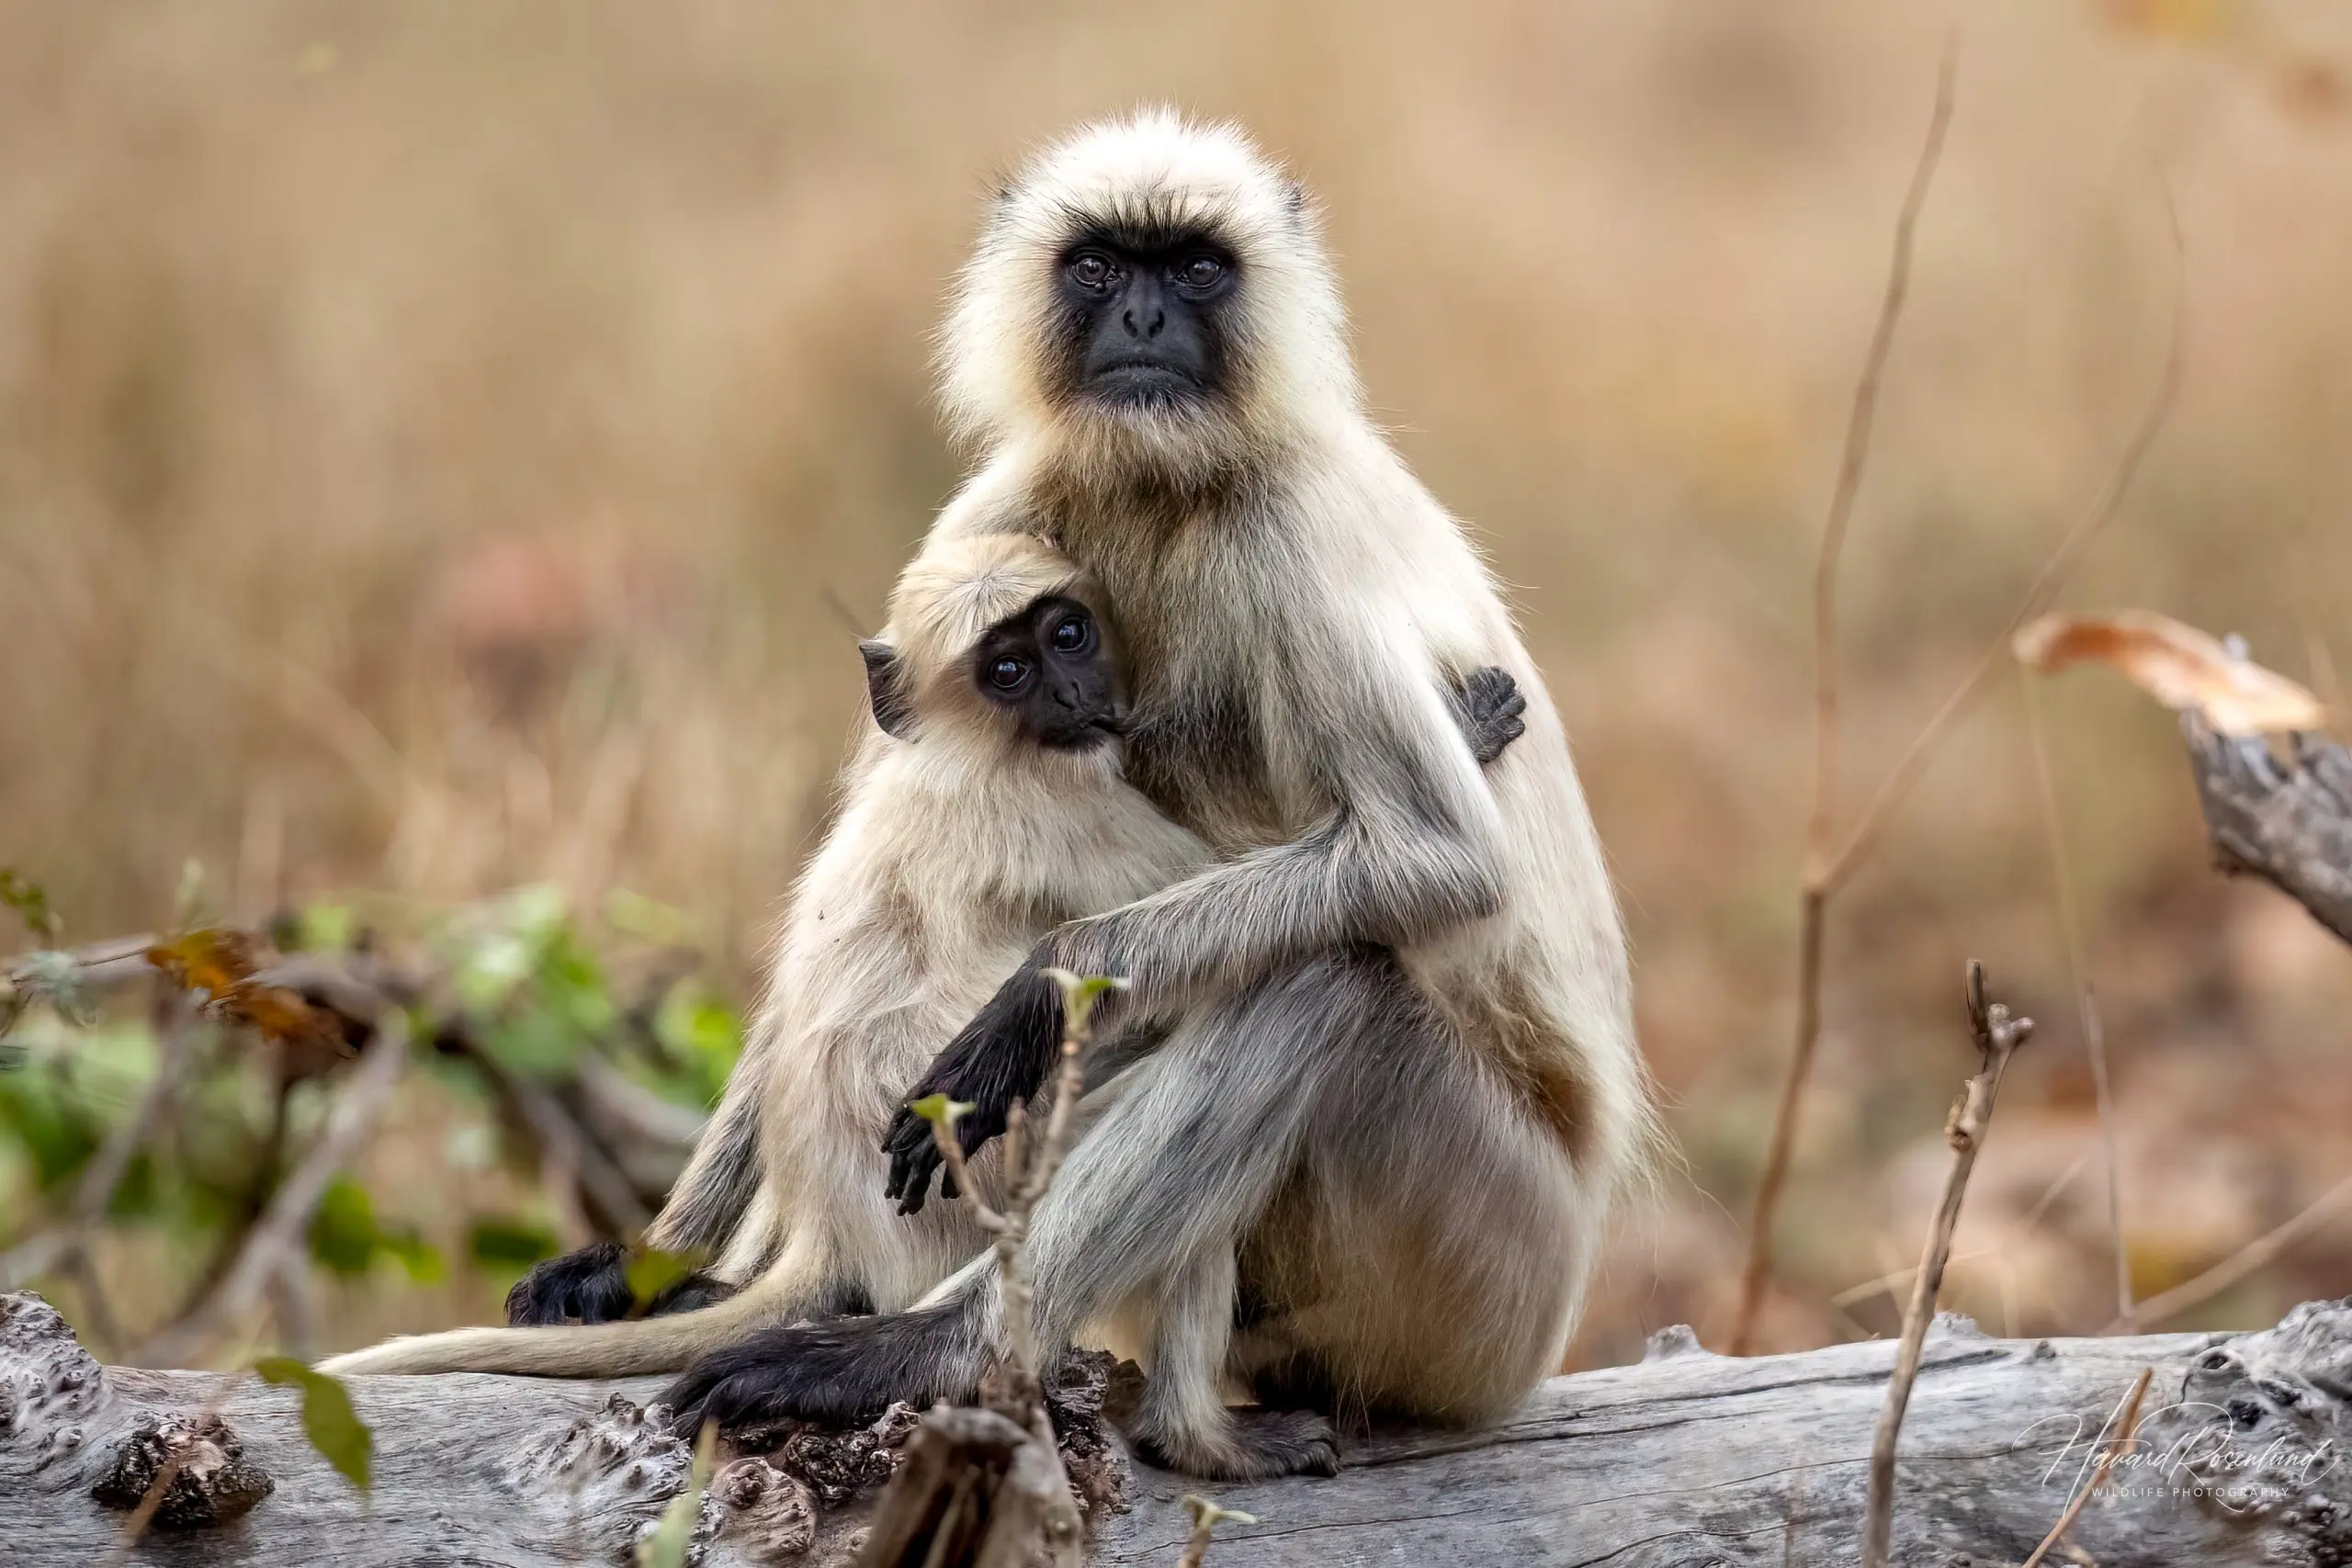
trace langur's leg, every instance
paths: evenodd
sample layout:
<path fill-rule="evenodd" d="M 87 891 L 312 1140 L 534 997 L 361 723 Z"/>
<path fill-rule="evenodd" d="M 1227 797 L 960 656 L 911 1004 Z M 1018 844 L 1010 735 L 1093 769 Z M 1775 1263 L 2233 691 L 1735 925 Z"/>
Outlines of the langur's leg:
<path fill-rule="evenodd" d="M 1409 1118 L 1413 1108 L 1382 1097 L 1355 1100 L 1396 1077 L 1359 1071 L 1360 1058 L 1460 1063 L 1461 1047 L 1387 953 L 1366 950 L 1318 957 L 1227 998 L 1176 1031 L 1165 1045 L 1124 1075 L 1035 1216 L 1028 1253 L 1038 1343 L 1057 1346 L 1088 1319 L 1161 1288 L 1170 1292 L 1167 1322 L 1154 1325 L 1157 1352 L 1145 1438 L 1169 1460 L 1204 1473 L 1237 1477 L 1329 1469 L 1335 1455 L 1328 1421 L 1295 1413 L 1242 1421 L 1204 1393 L 1219 1386 L 1230 1338 L 1233 1252 L 1299 1160 L 1319 1107 L 1344 1117 Z M 667 1396 L 684 1416 L 732 1425 L 786 1416 L 842 1421 L 897 1400 L 967 1399 L 1001 1347 L 995 1268 L 982 1258 L 906 1314 L 772 1330 L 700 1361 Z"/>

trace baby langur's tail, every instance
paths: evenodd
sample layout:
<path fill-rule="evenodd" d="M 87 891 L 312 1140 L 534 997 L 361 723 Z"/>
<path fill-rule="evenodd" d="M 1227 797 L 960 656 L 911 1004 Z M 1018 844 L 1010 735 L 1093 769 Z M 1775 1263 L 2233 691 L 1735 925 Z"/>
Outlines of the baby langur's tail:
<path fill-rule="evenodd" d="M 318 1370 L 336 1375 L 398 1375 L 473 1371 L 557 1377 L 616 1377 L 676 1371 L 710 1351 L 733 1344 L 756 1329 L 799 1315 L 791 1309 L 809 1299 L 802 1271 L 781 1260 L 732 1297 L 709 1306 L 678 1314 L 572 1327 L 468 1328 L 398 1338 L 321 1361 Z"/>

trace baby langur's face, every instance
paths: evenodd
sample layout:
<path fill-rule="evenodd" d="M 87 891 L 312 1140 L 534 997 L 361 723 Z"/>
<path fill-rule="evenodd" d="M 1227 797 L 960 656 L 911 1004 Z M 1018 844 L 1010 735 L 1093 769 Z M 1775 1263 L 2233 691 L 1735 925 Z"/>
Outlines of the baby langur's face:
<path fill-rule="evenodd" d="M 1050 750 L 1084 750 L 1104 744 L 1121 733 L 1126 716 L 1126 694 L 1102 629 L 1088 606 L 1070 597 L 1048 594 L 985 632 L 971 655 L 971 677 L 983 700 L 1010 717 L 1023 738 Z"/>

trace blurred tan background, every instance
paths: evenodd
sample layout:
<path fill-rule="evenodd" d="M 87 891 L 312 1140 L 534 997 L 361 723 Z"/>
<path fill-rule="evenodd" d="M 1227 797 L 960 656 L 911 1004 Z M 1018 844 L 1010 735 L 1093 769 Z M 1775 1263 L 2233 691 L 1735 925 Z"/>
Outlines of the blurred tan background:
<path fill-rule="evenodd" d="M 926 342 L 991 174 L 1080 118 L 1154 99 L 1244 121 L 1326 198 L 1374 404 L 1416 467 L 1491 552 L 1568 720 L 1635 938 L 1643 1032 L 1688 1165 L 1619 1243 L 1577 1360 L 1626 1359 L 1646 1329 L 1688 1318 L 1718 1343 L 1789 1028 L 1797 863 L 1807 787 L 1809 573 L 1845 418 L 1949 21 L 1965 25 L 1959 100 L 1846 562 L 1849 800 L 1872 783 L 2008 614 L 2040 558 L 2099 488 L 2157 370 L 2174 289 L 2188 295 L 2187 383 L 2147 471 L 2064 603 L 2144 605 L 2250 639 L 2257 656 L 2324 690 L 2352 640 L 2352 11 L 2247 0 L 1580 4 L 1059 6 L 388 3 L 88 6 L 0 5 L 0 852 L 43 882 L 84 938 L 153 925 L 192 856 L 243 915 L 340 887 L 464 897 L 534 880 L 631 888 L 691 911 L 747 989 L 763 928 L 818 829 L 861 691 L 851 641 L 960 471 L 927 402 Z M 1890 1329 L 1888 1300 L 1831 1298 L 1912 1258 L 1942 1168 L 1941 1117 L 1968 1053 L 1958 976 L 1972 953 L 2045 1029 L 2011 1083 L 1962 1233 L 1951 1294 L 1993 1326 L 2088 1333 L 2112 1314 L 2097 1138 L 2016 678 L 2007 675 L 1946 750 L 1832 919 L 1824 1051 L 1784 1217 L 1774 1347 Z M 2206 1268 L 2352 1169 L 2352 957 L 2278 897 L 2212 877 L 2171 719 L 2118 683 L 2079 674 L 2047 689 L 2052 753 L 2115 1061 L 2131 1259 L 2143 1292 Z M 2352 1219 L 2187 1321 L 2254 1325 L 2303 1296 L 2352 1290 Z M 341 1343 L 456 1310 L 430 1292 L 329 1329 Z"/>

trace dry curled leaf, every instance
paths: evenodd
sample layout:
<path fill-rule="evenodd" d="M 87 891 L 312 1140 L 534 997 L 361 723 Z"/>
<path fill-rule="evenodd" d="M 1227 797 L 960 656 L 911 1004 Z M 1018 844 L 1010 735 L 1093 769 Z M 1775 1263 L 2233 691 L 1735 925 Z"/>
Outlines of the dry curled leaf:
<path fill-rule="evenodd" d="M 227 928 L 201 928 L 148 950 L 147 961 L 182 988 L 208 994 L 207 1010 L 223 1021 L 247 1026 L 286 1049 L 285 1073 L 297 1080 L 322 1075 L 356 1053 L 339 1019 L 325 1010 L 312 1006 L 300 993 L 282 987 L 256 984 L 253 978 L 268 954 L 259 938 L 249 932 Z"/>
<path fill-rule="evenodd" d="M 2104 615 L 2048 615 L 2018 629 L 2011 647 L 2019 662 L 2048 674 L 2086 660 L 2108 665 L 2171 709 L 2196 712 L 2216 731 L 2236 737 L 2321 728 L 2328 711 L 2311 692 L 2290 680 L 2235 655 L 2210 635 L 2151 611 L 2124 611 Z"/>

